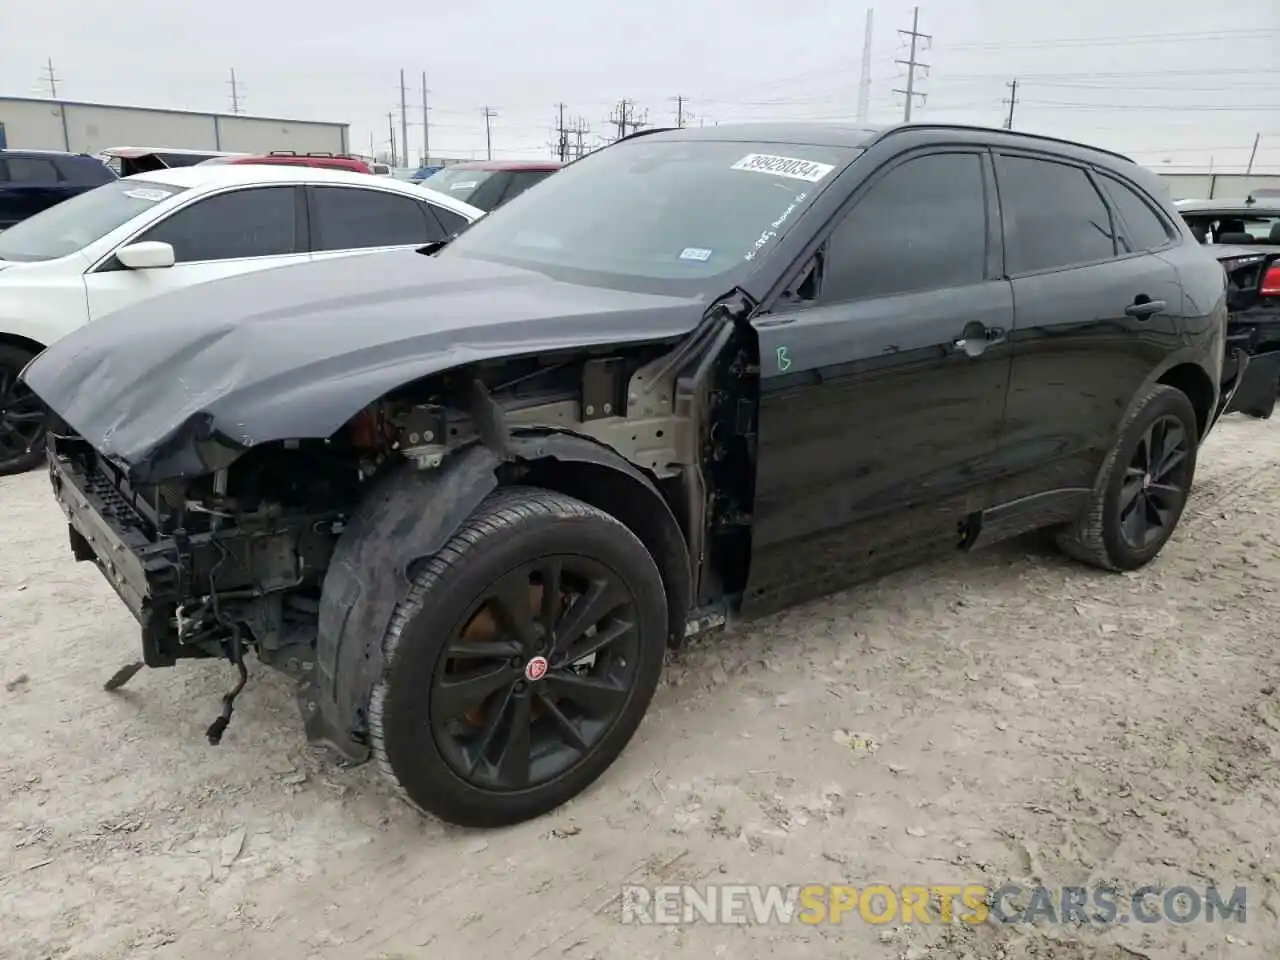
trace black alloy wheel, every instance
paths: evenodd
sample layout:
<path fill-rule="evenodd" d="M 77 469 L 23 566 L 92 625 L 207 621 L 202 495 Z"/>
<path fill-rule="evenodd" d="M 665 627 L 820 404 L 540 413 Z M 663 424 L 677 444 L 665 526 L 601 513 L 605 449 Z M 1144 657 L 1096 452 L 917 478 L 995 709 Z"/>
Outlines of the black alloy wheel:
<path fill-rule="evenodd" d="M 1187 493 L 1187 469 L 1189 465 L 1190 439 L 1179 418 L 1171 414 L 1163 414 L 1148 425 L 1125 471 L 1117 503 L 1119 514 L 1119 531 L 1126 545 L 1137 551 L 1143 551 L 1156 542 L 1167 538 L 1181 513 Z"/>
<path fill-rule="evenodd" d="M 48 412 L 42 403 L 18 378 L 31 356 L 29 352 L 0 344 L 0 476 L 26 472 L 39 464 L 43 458 Z"/>
<path fill-rule="evenodd" d="M 446 647 L 434 677 L 430 699 L 432 726 L 441 755 L 460 778 L 479 788 L 492 791 L 523 791 L 554 780 L 590 753 L 619 718 L 631 696 L 640 660 L 635 598 L 626 584 L 602 563 L 587 557 L 558 553 L 521 565 L 494 584 Z"/>

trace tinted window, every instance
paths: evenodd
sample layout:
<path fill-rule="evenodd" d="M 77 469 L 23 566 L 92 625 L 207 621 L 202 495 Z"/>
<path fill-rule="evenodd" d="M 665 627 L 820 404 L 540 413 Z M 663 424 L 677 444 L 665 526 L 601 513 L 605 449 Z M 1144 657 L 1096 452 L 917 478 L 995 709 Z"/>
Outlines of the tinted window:
<path fill-rule="evenodd" d="M 109 168 L 101 162 L 91 157 L 69 157 L 58 158 L 57 165 L 62 175 L 63 179 L 81 185 L 100 185 L 106 183 L 113 182 L 116 178 Z"/>
<path fill-rule="evenodd" d="M 1169 237 L 1163 222 L 1146 201 L 1129 186 L 1109 176 L 1100 176 L 1100 181 L 1124 225 L 1124 237 L 1117 238 L 1122 251 L 1129 252 L 1158 249 L 1168 243 Z"/>
<path fill-rule="evenodd" d="M 468 225 L 469 221 L 460 214 L 437 205 L 430 205 L 430 209 L 434 212 L 444 231 L 446 236 L 451 236 L 460 232 Z"/>
<path fill-rule="evenodd" d="M 297 253 L 300 249 L 297 236 L 295 191 L 293 187 L 270 187 L 239 190 L 208 197 L 180 210 L 145 233 L 139 240 L 165 242 L 174 247 L 177 262 L 233 259 Z"/>
<path fill-rule="evenodd" d="M 51 159 L 39 158 L 9 157 L 7 161 L 9 180 L 19 184 L 43 185 L 56 184 L 59 180 L 57 168 Z"/>
<path fill-rule="evenodd" d="M 444 238 L 441 228 L 429 218 L 423 204 L 411 198 L 381 191 L 353 188 L 313 188 L 311 211 L 316 250 L 338 250 L 397 245 L 420 244 Z"/>
<path fill-rule="evenodd" d="M 1010 275 L 1107 259 L 1116 255 L 1109 212 L 1083 169 L 1060 163 L 1008 156 L 998 158 L 999 188 L 1004 220 L 1007 269 Z"/>
<path fill-rule="evenodd" d="M 980 158 L 971 154 L 941 154 L 912 159 L 894 168 L 877 181 L 836 228 L 830 240 L 821 293 L 823 302 L 850 300 L 975 283 L 985 279 L 986 223 L 985 193 Z"/>
<path fill-rule="evenodd" d="M 509 176 L 509 180 L 500 202 L 505 203 L 548 176 L 551 171 L 512 171 Z"/>

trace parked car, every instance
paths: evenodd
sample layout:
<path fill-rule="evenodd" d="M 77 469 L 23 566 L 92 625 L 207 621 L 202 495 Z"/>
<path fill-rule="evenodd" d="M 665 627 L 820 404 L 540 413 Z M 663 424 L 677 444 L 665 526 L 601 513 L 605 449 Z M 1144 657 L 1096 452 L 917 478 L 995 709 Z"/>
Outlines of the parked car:
<path fill-rule="evenodd" d="M 42 460 L 44 420 L 39 406 L 16 382 L 18 373 L 33 354 L 75 329 L 136 301 L 199 283 L 273 267 L 379 249 L 413 247 L 448 238 L 482 213 L 473 207 L 413 185 L 337 171 L 274 165 L 197 165 L 116 180 L 37 215 L 0 234 L 0 475 L 28 470 Z"/>
<path fill-rule="evenodd" d="M 116 177 L 102 162 L 88 155 L 49 151 L 11 150 L 0 149 L 0 232 L 37 213 L 93 188 L 112 181 Z"/>
<path fill-rule="evenodd" d="M 96 563 L 142 626 L 143 664 L 164 668 L 185 657 L 227 657 L 240 677 L 208 735 L 217 743 L 245 677 L 245 651 L 301 677 L 307 734 L 358 761 L 375 756 L 411 803 L 450 822 L 489 827 L 547 813 L 597 780 L 630 741 L 658 685 L 665 648 L 691 634 L 836 589 L 889 566 L 1049 527 L 1069 555 L 1106 570 L 1137 570 L 1154 559 L 1179 523 L 1202 441 L 1232 396 L 1222 385 L 1226 286 L 1220 267 L 1180 221 L 1157 176 L 1110 152 L 1018 132 L 923 124 L 871 129 L 813 124 L 758 124 L 652 132 L 622 140 L 575 163 L 514 203 L 478 220 L 450 244 L 263 272 L 146 302 L 67 336 L 30 364 L 24 381 L 60 418 L 50 440 L 53 490 L 68 518 L 75 557 Z"/>
<path fill-rule="evenodd" d="M 487 160 L 458 163 L 444 167 L 422 181 L 424 186 L 452 196 L 485 211 L 494 209 L 562 168 L 563 164 L 555 161 L 509 161 Z"/>
<path fill-rule="evenodd" d="M 1228 348 L 1243 348 L 1252 359 L 1233 405 L 1239 412 L 1265 419 L 1273 414 L 1280 387 L 1280 198 L 1271 199 L 1260 191 L 1244 199 L 1180 200 L 1176 206 L 1196 237 L 1206 244 L 1223 267 L 1228 279 Z"/>
<path fill-rule="evenodd" d="M 229 158 L 246 155 L 241 153 L 160 147 L 113 147 L 104 150 L 98 155 L 120 178 L 153 171 L 194 165 L 216 158 Z"/>
<path fill-rule="evenodd" d="M 274 151 L 267 154 L 254 154 L 212 158 L 202 161 L 202 165 L 243 164 L 292 165 L 326 169 L 344 170 L 355 173 L 371 174 L 373 171 L 369 163 L 357 157 L 331 153 L 298 153 L 294 151 Z"/>

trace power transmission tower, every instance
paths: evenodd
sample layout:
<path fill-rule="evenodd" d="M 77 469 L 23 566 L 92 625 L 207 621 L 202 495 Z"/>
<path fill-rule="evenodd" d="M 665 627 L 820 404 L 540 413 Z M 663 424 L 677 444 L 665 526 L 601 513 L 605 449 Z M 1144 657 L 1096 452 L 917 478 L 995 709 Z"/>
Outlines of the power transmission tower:
<path fill-rule="evenodd" d="M 394 167 L 397 166 L 397 156 L 396 137 L 394 123 L 394 114 L 390 111 L 387 115 L 389 130 L 390 158 L 390 166 Z"/>
<path fill-rule="evenodd" d="M 678 128 L 685 128 L 685 113 L 684 106 L 689 101 L 687 97 L 681 95 L 676 97 L 677 111 L 676 110 L 677 124 Z"/>
<path fill-rule="evenodd" d="M 430 164 L 429 141 L 429 114 L 427 78 L 425 70 L 421 78 L 423 121 L 423 155 L 422 162 L 424 166 Z"/>
<path fill-rule="evenodd" d="M 607 121 L 616 128 L 617 134 L 616 139 L 621 139 L 648 125 L 646 110 L 644 120 L 636 118 L 634 101 L 623 99 L 618 102 L 613 115 Z"/>
<path fill-rule="evenodd" d="M 492 159 L 492 133 L 491 120 L 498 115 L 487 104 L 483 109 L 483 115 L 485 120 L 486 138 L 486 149 L 487 159 Z"/>
<path fill-rule="evenodd" d="M 590 129 L 583 118 L 579 117 L 575 122 L 573 132 L 575 139 L 572 149 L 572 154 L 574 159 L 579 159 L 585 155 L 587 151 L 585 145 L 585 138 Z"/>
<path fill-rule="evenodd" d="M 237 79 L 235 69 L 231 67 L 229 84 L 231 92 L 232 114 L 238 114 L 242 112 L 241 107 L 240 90 Z"/>
<path fill-rule="evenodd" d="M 558 112 L 558 119 L 556 129 L 556 141 L 552 146 L 554 153 L 561 162 L 567 162 L 570 151 L 569 135 L 571 130 L 565 125 L 565 104 L 562 102 L 557 104 Z"/>
<path fill-rule="evenodd" d="M 896 88 L 893 92 L 905 95 L 904 114 L 904 122 L 910 122 L 915 97 L 919 96 L 923 104 L 927 95 L 915 91 L 916 70 L 924 71 L 922 76 L 927 76 L 928 64 L 917 61 L 918 45 L 920 40 L 931 41 L 932 36 L 918 32 L 919 20 L 919 7 L 914 7 L 912 30 L 898 30 L 899 35 L 910 38 L 910 54 L 908 60 L 899 60 L 895 62 L 908 67 L 906 90 Z"/>
<path fill-rule="evenodd" d="M 1008 111 L 1004 126 L 1007 129 L 1012 129 L 1013 125 L 1014 110 L 1017 103 L 1017 94 L 1018 80 L 1015 78 L 1007 85 L 1010 90 L 1010 96 L 1006 101 L 1002 101 L 1008 105 Z"/>
<path fill-rule="evenodd" d="M 400 71 L 400 103 L 401 125 L 401 143 L 404 156 L 403 158 L 406 164 L 408 160 L 408 132 L 407 109 L 407 91 L 405 81 L 405 72 L 403 68 Z"/>
<path fill-rule="evenodd" d="M 864 42 L 860 75 L 856 117 L 858 124 L 867 124 L 869 117 L 869 106 L 871 83 L 872 34 L 874 9 L 868 7 L 864 35 Z"/>
<path fill-rule="evenodd" d="M 51 99 L 57 99 L 57 88 L 58 78 L 55 73 L 53 63 L 51 57 L 47 61 L 47 65 L 45 73 L 42 77 L 43 82 L 48 84 Z"/>

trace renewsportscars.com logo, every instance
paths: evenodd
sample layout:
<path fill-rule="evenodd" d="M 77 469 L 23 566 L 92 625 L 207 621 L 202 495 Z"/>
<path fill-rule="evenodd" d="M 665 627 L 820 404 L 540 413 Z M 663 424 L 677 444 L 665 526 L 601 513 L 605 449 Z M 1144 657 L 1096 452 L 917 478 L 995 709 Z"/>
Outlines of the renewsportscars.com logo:
<path fill-rule="evenodd" d="M 863 888 L 841 885 L 766 886 L 744 885 L 707 885 L 623 886 L 621 893 L 622 922 L 626 924 L 838 924 L 853 920 L 871 924 L 985 923 L 989 919 L 1004 923 L 1091 924 L 1099 925 L 1246 921 L 1247 889 L 1235 886 L 1227 897 L 1214 884 L 1203 887 L 1145 885 L 1126 894 L 1111 886 L 1049 888 L 1006 885 L 994 889 L 983 885 L 871 885 Z"/>

